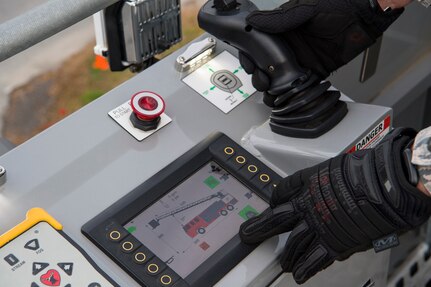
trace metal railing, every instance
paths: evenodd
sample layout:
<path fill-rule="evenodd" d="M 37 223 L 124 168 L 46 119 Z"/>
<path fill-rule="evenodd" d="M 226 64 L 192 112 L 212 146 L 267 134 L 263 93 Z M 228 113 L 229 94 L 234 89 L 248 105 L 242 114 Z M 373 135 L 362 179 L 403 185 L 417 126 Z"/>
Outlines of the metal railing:
<path fill-rule="evenodd" d="M 5 22 L 0 25 L 0 62 L 5 60 L 69 27 L 120 0 L 51 0 L 37 7 L 24 14 Z"/>

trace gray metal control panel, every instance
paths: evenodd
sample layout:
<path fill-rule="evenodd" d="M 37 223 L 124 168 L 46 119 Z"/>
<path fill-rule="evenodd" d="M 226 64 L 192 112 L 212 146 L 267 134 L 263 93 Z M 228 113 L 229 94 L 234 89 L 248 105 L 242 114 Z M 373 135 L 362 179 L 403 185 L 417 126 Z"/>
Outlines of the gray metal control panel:
<path fill-rule="evenodd" d="M 188 48 L 183 48 L 62 121 L 1 157 L 0 164 L 6 168 L 9 176 L 0 191 L 0 234 L 19 223 L 26 211 L 34 207 L 42 207 L 63 224 L 65 233 L 70 237 L 94 260 L 96 264 L 121 286 L 140 286 L 81 233 L 81 228 L 84 224 L 148 179 L 213 132 L 220 131 L 227 135 L 281 174 L 286 175 L 339 153 L 370 145 L 391 127 L 391 111 L 386 108 L 349 103 L 349 114 L 336 128 L 320 138 L 309 140 L 292 139 L 274 135 L 270 131 L 266 122 L 271 112 L 262 102 L 262 94 L 254 90 L 236 62 L 237 51 L 222 43 L 218 43 L 215 52 L 214 62 L 200 62 L 198 67 L 180 73 L 175 67 L 177 58 Z M 290 275 L 277 279 L 281 272 L 276 260 L 288 235 L 283 235 L 263 243 L 220 281 L 216 286 L 266 286 L 273 282 L 274 286 L 282 286 L 291 279 Z M 134 94 L 141 91 L 151 91 L 161 96 L 166 104 L 165 112 L 173 121 L 141 141 L 137 140 L 111 118 L 107 113 L 128 102 Z M 342 266 L 335 264 L 335 267 L 350 272 L 349 286 L 363 286 L 371 278 L 377 282 L 385 277 L 384 264 L 388 257 L 387 253 L 376 255 L 365 253 L 354 256 Z M 217 88 L 220 82 L 235 80 L 234 91 Z M 372 256 L 373 263 L 358 271 L 354 264 L 368 260 Z M 327 280 L 335 269 L 323 272 L 320 281 Z M 194 78 L 197 69 L 202 69 L 203 78 Z M 210 77 L 217 70 L 219 78 Z M 206 35 L 197 40 L 206 39 Z"/>

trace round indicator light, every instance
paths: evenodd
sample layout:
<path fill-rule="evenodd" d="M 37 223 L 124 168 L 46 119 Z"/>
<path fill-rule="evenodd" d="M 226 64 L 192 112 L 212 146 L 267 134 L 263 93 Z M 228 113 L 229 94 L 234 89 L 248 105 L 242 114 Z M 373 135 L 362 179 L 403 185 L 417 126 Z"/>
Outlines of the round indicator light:
<path fill-rule="evenodd" d="M 157 264 L 151 263 L 153 264 L 149 264 L 147 268 L 148 272 L 152 274 L 154 274 L 158 272 L 159 270 L 159 268 Z"/>
<path fill-rule="evenodd" d="M 242 156 L 237 156 L 235 160 L 236 160 L 236 162 L 240 164 L 244 164 L 246 161 L 246 159 Z"/>
<path fill-rule="evenodd" d="M 147 121 L 151 121 L 157 119 L 165 110 L 165 103 L 161 96 L 155 93 L 148 91 L 142 91 L 132 96 L 131 102 L 131 106 L 133 111 L 140 120 Z"/>
<path fill-rule="evenodd" d="M 128 251 L 132 250 L 134 246 L 131 242 L 127 241 L 123 243 L 122 246 L 123 250 Z"/>
<path fill-rule="evenodd" d="M 160 280 L 163 285 L 168 285 L 172 283 L 172 278 L 168 275 L 165 275 L 161 276 Z"/>
<path fill-rule="evenodd" d="M 256 166 L 254 165 L 249 165 L 248 167 L 248 171 L 252 173 L 256 173 L 258 170 Z"/>
<path fill-rule="evenodd" d="M 270 180 L 270 179 L 269 175 L 265 174 L 261 174 L 260 176 L 260 180 L 265 183 L 269 182 Z"/>
<path fill-rule="evenodd" d="M 234 149 L 231 147 L 226 147 L 224 150 L 225 154 L 230 155 L 232 155 L 234 153 Z"/>
<path fill-rule="evenodd" d="M 146 256 L 143 252 L 139 252 L 137 253 L 136 253 L 134 257 L 137 262 L 141 263 L 145 261 L 146 260 Z"/>
<path fill-rule="evenodd" d="M 119 231 L 113 230 L 115 231 L 111 231 L 109 235 L 110 239 L 116 241 L 120 239 L 121 235 Z"/>

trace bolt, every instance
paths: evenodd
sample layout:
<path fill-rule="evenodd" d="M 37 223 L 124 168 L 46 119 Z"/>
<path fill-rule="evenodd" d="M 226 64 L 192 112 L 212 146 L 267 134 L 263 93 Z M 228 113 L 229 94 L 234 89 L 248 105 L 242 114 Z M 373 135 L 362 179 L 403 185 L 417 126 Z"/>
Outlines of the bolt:
<path fill-rule="evenodd" d="M 182 56 L 181 56 L 177 58 L 178 63 L 183 64 L 185 63 L 185 58 Z"/>
<path fill-rule="evenodd" d="M 268 67 L 269 72 L 274 72 L 275 70 L 274 65 L 273 67 L 272 65 Z"/>
<path fill-rule="evenodd" d="M 211 43 L 214 43 L 215 41 L 215 39 L 211 37 L 208 37 L 208 41 Z"/>
<path fill-rule="evenodd" d="M 3 185 L 6 181 L 6 169 L 4 167 L 0 166 L 0 186 Z"/>

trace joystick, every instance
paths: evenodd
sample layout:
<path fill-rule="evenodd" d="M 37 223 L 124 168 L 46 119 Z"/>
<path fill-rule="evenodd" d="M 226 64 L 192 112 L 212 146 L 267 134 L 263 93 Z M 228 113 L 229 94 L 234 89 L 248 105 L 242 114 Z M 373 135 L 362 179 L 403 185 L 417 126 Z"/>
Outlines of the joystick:
<path fill-rule="evenodd" d="M 161 120 L 161 116 L 165 110 L 165 103 L 161 96 L 155 93 L 147 91 L 142 91 L 132 96 L 131 102 L 131 106 L 133 111 L 130 116 L 130 120 L 133 126 L 138 129 L 145 131 L 156 130 Z"/>
<path fill-rule="evenodd" d="M 214 7 L 215 7 L 217 11 L 230 11 L 236 9 L 238 5 L 238 2 L 235 0 L 214 0 Z"/>
<path fill-rule="evenodd" d="M 282 38 L 275 34 L 268 34 L 255 29 L 247 24 L 246 18 L 252 12 L 258 9 L 250 0 L 209 0 L 201 9 L 198 16 L 199 26 L 206 31 L 228 44 L 233 46 L 241 51 L 243 55 L 254 63 L 260 71 L 259 78 L 260 82 L 264 82 L 267 87 L 258 89 L 265 92 L 264 102 L 273 108 L 270 123 L 271 130 L 275 133 L 291 137 L 306 138 L 316 138 L 330 130 L 341 121 L 348 112 L 346 103 L 339 100 L 341 93 L 337 91 L 327 91 L 331 85 L 329 82 L 320 83 L 322 79 L 307 70 L 300 67 L 293 53 Z M 245 67 L 246 72 L 252 73 L 254 71 Z"/>

